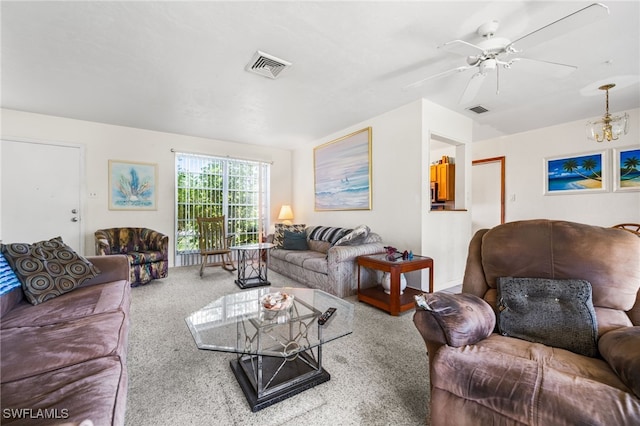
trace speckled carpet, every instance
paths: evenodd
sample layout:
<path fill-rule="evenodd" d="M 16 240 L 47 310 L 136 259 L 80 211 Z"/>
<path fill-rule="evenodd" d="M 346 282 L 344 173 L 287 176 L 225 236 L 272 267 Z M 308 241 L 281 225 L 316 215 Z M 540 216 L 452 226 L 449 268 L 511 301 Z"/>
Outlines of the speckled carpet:
<path fill-rule="evenodd" d="M 331 380 L 255 413 L 251 412 L 244 395 L 229 365 L 235 354 L 198 350 L 185 322 L 187 316 L 223 295 L 241 291 L 234 283 L 235 275 L 220 268 L 207 268 L 202 279 L 198 276 L 198 266 L 170 268 L 168 278 L 132 289 L 131 326 L 129 337 L 128 367 L 129 381 L 126 426 L 163 425 L 348 425 L 423 425 L 427 423 L 429 387 L 426 348 L 413 322 L 411 311 L 396 317 L 358 301 L 355 296 L 346 299 L 355 305 L 354 332 L 324 345 L 323 366 L 331 375 Z M 294 281 L 269 271 L 272 287 L 301 286 Z"/>

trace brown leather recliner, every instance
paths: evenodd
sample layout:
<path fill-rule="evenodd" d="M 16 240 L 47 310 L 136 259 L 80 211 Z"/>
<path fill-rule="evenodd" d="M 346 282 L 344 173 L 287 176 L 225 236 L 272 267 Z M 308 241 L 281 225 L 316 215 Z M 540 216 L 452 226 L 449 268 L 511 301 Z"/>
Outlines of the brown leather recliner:
<path fill-rule="evenodd" d="M 529 220 L 509 223 L 477 232 L 470 243 L 462 293 L 455 295 L 444 293 L 425 294 L 421 308 L 417 308 L 413 319 L 427 346 L 430 371 L 431 393 L 430 417 L 432 425 L 524 424 L 529 425 L 621 425 L 640 424 L 640 238 L 623 230 L 553 220 Z M 563 349 L 499 334 L 496 327 L 497 305 L 497 280 L 501 277 L 544 278 L 558 280 L 579 279 L 591 282 L 593 307 L 597 321 L 597 356 L 589 357 Z"/>

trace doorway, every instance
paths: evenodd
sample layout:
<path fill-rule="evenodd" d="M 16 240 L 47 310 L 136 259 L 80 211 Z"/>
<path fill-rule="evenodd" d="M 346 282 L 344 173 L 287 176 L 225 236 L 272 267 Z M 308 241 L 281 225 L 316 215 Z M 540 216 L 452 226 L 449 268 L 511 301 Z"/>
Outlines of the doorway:
<path fill-rule="evenodd" d="M 79 253 L 83 252 L 83 244 L 81 236 L 81 184 L 83 151 L 80 146 L 5 140 L 1 141 L 1 204 L 2 208 L 0 228 L 2 239 L 5 243 L 19 242 L 30 243 L 61 236 L 64 242 Z"/>
<path fill-rule="evenodd" d="M 472 177 L 473 181 L 472 188 L 472 235 L 476 233 L 479 229 L 491 228 L 505 222 L 505 156 L 500 157 L 487 158 L 472 161 L 473 171 Z"/>

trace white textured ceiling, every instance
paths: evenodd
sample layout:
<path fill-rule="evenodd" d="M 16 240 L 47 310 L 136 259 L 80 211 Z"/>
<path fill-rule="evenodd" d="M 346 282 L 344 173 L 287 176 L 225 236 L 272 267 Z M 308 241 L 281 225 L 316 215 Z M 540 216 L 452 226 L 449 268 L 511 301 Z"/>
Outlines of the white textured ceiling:
<path fill-rule="evenodd" d="M 466 64 L 464 58 L 436 48 L 455 38 L 477 43 L 476 27 L 490 20 L 500 20 L 499 37 L 516 38 L 590 4 L 582 1 L 362 2 L 244 2 L 240 1 L 160 2 L 16 2 L 4 0 L 1 5 L 2 57 L 1 106 L 12 109 L 222 140 L 287 147 L 318 138 L 422 97 L 475 119 L 474 140 L 520 132 L 565 122 L 603 115 L 605 96 L 594 88 L 605 82 L 623 83 L 611 91 L 611 112 L 640 107 L 640 2 L 609 1 L 610 17 L 525 51 L 527 57 L 579 66 L 569 77 L 558 78 L 519 64 L 500 73 L 500 92 L 497 96 L 494 77 L 489 77 L 473 104 L 481 104 L 491 111 L 478 116 L 457 103 L 474 70 L 430 81 L 419 87 L 403 91 L 404 86 L 429 75 Z M 257 49 L 294 63 L 276 81 L 249 73 L 243 69 Z"/>

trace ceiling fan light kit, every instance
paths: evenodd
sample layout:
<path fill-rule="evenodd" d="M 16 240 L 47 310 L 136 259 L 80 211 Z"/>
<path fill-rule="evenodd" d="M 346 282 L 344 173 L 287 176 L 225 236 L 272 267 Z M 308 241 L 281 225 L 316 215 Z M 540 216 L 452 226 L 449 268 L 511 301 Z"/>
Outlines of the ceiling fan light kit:
<path fill-rule="evenodd" d="M 609 112 L 609 90 L 616 86 L 614 84 L 607 84 L 599 87 L 599 90 L 604 90 L 606 93 L 606 110 L 605 114 L 601 119 L 593 121 L 588 121 L 586 127 L 587 138 L 594 141 L 598 142 L 618 140 L 621 135 L 628 133 L 629 123 L 629 117 L 627 113 L 622 114 L 624 115 L 612 116 Z"/>
<path fill-rule="evenodd" d="M 496 74 L 497 95 L 500 81 L 498 72 L 501 68 L 509 70 L 515 62 L 527 59 L 521 63 L 531 67 L 533 63 L 537 64 L 538 69 L 545 68 L 553 72 L 552 76 L 560 78 L 565 77 L 577 68 L 576 66 L 520 56 L 528 49 L 579 28 L 587 26 L 609 15 L 609 9 L 604 5 L 596 2 L 535 30 L 515 39 L 495 35 L 500 27 L 496 19 L 478 26 L 476 33 L 483 39 L 476 43 L 458 39 L 447 42 L 439 46 L 441 50 L 457 55 L 466 57 L 466 65 L 435 74 L 410 84 L 404 88 L 412 88 L 417 87 L 430 80 L 447 76 L 454 73 L 475 69 L 476 73 L 472 75 L 460 99 L 459 104 L 467 104 L 474 100 L 480 91 L 485 76 L 495 70 Z"/>

